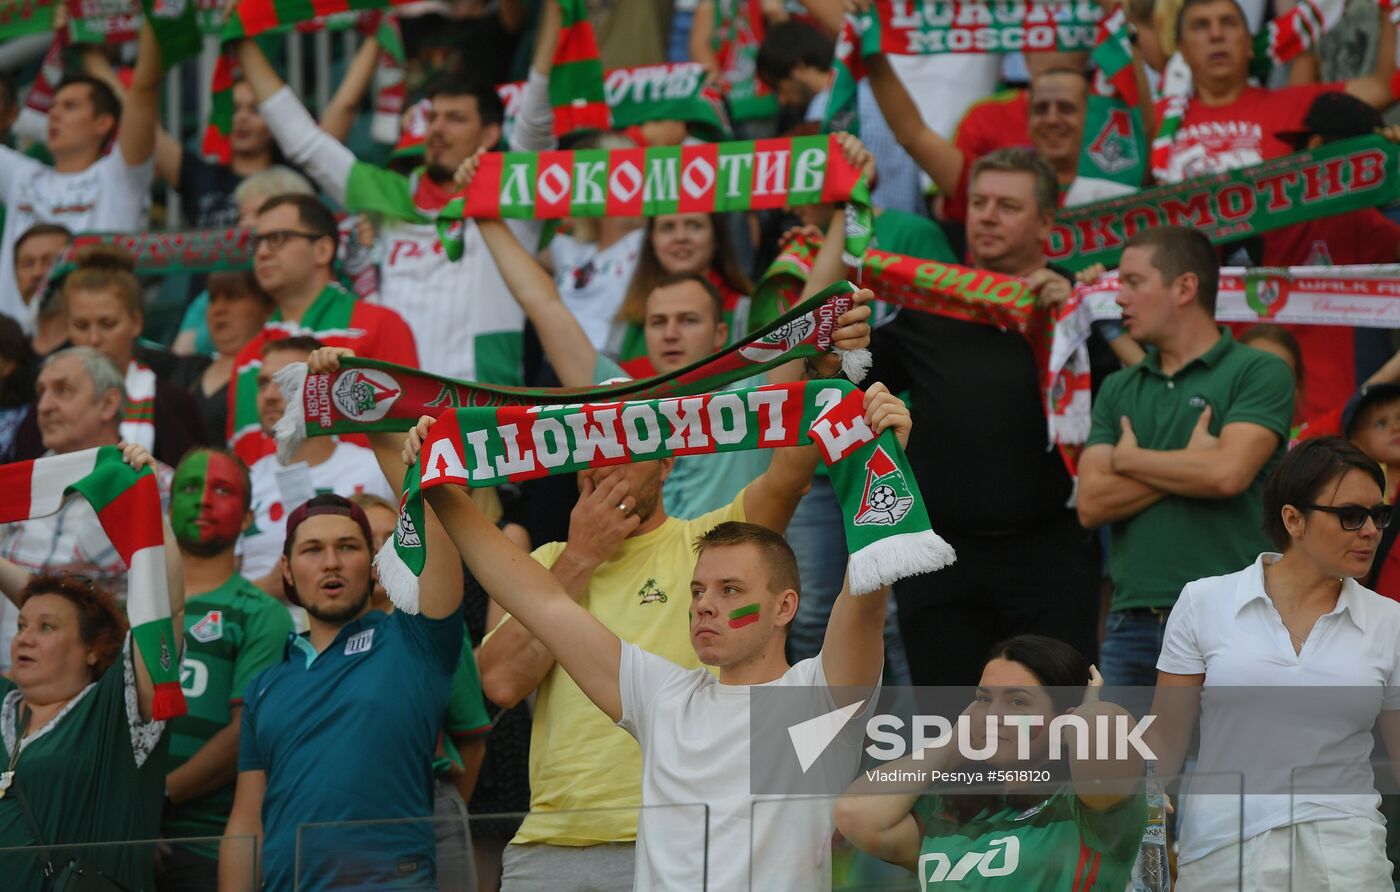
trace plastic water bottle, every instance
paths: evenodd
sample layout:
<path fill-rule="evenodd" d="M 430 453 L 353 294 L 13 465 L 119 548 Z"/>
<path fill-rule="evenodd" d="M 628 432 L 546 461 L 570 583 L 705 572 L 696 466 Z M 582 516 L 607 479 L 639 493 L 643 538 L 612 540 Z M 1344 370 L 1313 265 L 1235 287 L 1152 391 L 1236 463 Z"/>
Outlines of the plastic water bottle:
<path fill-rule="evenodd" d="M 1167 851 L 1166 828 L 1166 796 L 1164 788 L 1156 776 L 1155 763 L 1148 762 L 1146 766 L 1146 786 L 1147 820 L 1141 847 L 1132 871 L 1131 892 L 1171 892 L 1171 881 Z"/>

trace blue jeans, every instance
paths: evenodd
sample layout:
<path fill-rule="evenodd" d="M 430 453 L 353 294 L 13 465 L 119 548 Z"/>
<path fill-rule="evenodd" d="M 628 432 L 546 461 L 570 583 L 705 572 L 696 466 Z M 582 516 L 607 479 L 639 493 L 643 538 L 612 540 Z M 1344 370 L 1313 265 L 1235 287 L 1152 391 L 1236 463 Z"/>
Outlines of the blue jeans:
<path fill-rule="evenodd" d="M 1132 612 L 1114 611 L 1107 616 L 1106 635 L 1100 651 L 1099 668 L 1106 685 L 1154 687 L 1157 679 L 1156 664 L 1162 645 L 1168 612 L 1164 610 L 1159 615 L 1136 611 Z"/>
<path fill-rule="evenodd" d="M 790 628 L 787 646 L 789 661 L 793 663 L 815 656 L 820 652 L 834 602 L 843 588 L 848 559 L 842 510 L 828 478 L 814 478 L 812 489 L 801 501 L 787 529 L 786 537 L 796 556 L 801 580 L 801 593 L 798 609 Z M 885 678 L 890 685 L 911 685 L 902 639 L 899 635 L 896 606 L 892 596 L 888 602 L 885 623 Z"/>

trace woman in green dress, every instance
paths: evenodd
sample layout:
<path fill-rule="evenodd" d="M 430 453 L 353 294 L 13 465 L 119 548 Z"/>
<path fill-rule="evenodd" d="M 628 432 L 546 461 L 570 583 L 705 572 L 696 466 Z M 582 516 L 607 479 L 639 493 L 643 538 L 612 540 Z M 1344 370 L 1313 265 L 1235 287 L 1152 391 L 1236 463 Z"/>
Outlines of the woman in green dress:
<path fill-rule="evenodd" d="M 158 837 L 164 786 L 161 749 L 165 744 L 165 722 L 152 720 L 154 685 L 129 632 L 128 622 L 114 595 L 84 576 L 74 574 L 28 575 L 7 560 L 0 568 L 0 586 L 20 608 L 17 630 L 11 646 L 11 671 L 0 683 L 0 884 L 8 892 L 35 892 L 49 888 L 43 878 L 46 864 L 59 876 L 74 861 L 90 877 L 95 871 L 119 884 L 109 888 L 137 891 L 154 889 L 154 845 L 109 845 Z M 168 564 L 173 603 L 182 603 L 179 563 Z M 144 449 L 127 447 L 127 461 L 137 468 L 152 460 Z M 167 555 L 175 553 L 167 523 Z"/>
<path fill-rule="evenodd" d="M 1143 761 L 1130 750 L 1128 759 L 1104 762 L 1051 759 L 1047 728 L 1054 717 L 1074 712 L 1094 728 L 1096 717 L 1128 714 L 1115 704 L 1100 702 L 1096 690 L 1103 680 L 1073 647 L 1045 636 L 1023 635 L 999 644 L 986 662 L 974 702 L 967 707 L 973 748 L 983 749 L 987 715 L 997 716 L 1002 727 L 990 759 L 966 761 L 951 747 L 942 747 L 883 766 L 885 770 L 967 772 L 984 779 L 977 792 L 928 794 L 923 784 L 894 794 L 890 785 L 859 779 L 834 811 L 838 829 L 863 851 L 917 873 L 921 889 L 941 888 L 945 881 L 962 890 L 1074 890 L 1078 892 L 1120 892 L 1127 887 L 1146 824 L 1146 803 L 1142 787 Z M 1018 758 L 1016 724 L 1033 720 L 1027 759 Z M 989 782 L 999 772 L 1020 773 L 1022 780 Z M 1066 734 L 1065 753 L 1075 753 L 1073 734 Z"/>

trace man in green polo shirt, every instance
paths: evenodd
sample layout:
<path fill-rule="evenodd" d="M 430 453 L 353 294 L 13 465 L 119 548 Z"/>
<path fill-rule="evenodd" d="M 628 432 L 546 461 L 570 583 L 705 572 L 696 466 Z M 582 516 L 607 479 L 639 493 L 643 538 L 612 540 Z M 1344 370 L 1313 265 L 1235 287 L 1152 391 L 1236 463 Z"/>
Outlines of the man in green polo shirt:
<path fill-rule="evenodd" d="M 1242 569 L 1270 546 L 1261 531 L 1261 491 L 1268 472 L 1282 455 L 1293 415 L 1294 377 L 1281 359 L 1239 344 L 1214 321 L 1219 265 L 1215 250 L 1201 233 L 1181 226 L 1141 231 L 1130 240 L 1120 263 L 1120 304 L 1127 333 L 1149 349 L 1142 363 L 1115 373 L 1104 382 L 1094 406 L 1092 428 L 1079 467 L 1078 514 L 1084 527 L 1111 524 L 1109 571 L 1115 589 L 1099 666 L 1109 685 L 1153 685 L 1166 618 L 1186 582 Z"/>
<path fill-rule="evenodd" d="M 221 836 L 233 802 L 243 689 L 256 674 L 280 661 L 293 625 L 287 608 L 236 572 L 235 544 L 251 517 L 249 470 L 236 458 L 221 450 L 201 449 L 188 452 L 176 469 L 171 488 L 170 521 L 181 555 L 186 592 L 185 649 L 180 676 L 189 711 L 172 721 L 162 834 L 168 839 Z M 173 846 L 163 860 L 159 885 L 162 892 L 211 889 L 218 887 L 218 842 Z"/>

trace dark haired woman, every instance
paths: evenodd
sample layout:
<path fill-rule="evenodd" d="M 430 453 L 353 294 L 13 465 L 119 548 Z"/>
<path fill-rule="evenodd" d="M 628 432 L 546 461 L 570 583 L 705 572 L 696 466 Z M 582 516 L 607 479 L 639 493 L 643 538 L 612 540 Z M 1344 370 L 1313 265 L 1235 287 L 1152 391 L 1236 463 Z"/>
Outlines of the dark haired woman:
<path fill-rule="evenodd" d="M 1179 851 L 1179 889 L 1269 890 L 1289 887 L 1311 891 L 1391 889 L 1385 827 L 1371 783 L 1372 728 L 1378 719 L 1391 757 L 1400 756 L 1400 606 L 1357 583 L 1368 571 L 1393 508 L 1382 501 L 1382 469 L 1356 447 L 1337 437 L 1308 440 L 1289 452 L 1268 479 L 1264 492 L 1264 531 L 1282 553 L 1265 553 L 1243 571 L 1187 583 L 1169 619 L 1158 664 L 1157 700 L 1159 769 L 1164 777 L 1177 772 L 1196 717 L 1176 710 L 1201 688 L 1215 690 L 1215 697 L 1201 699 L 1202 745 L 1196 772 L 1246 771 L 1242 828 L 1239 796 L 1203 795 L 1187 799 Z M 1270 702 L 1260 687 L 1285 685 L 1291 688 L 1341 687 L 1336 696 L 1318 697 L 1296 689 L 1289 699 L 1254 712 L 1230 694 L 1247 689 L 1252 702 Z M 1297 768 L 1353 765 L 1359 770 L 1323 793 L 1318 784 L 1295 786 Z M 1249 865 L 1241 887 L 1240 864 Z"/>
<path fill-rule="evenodd" d="M 1053 760 L 1049 748 L 1049 734 L 1032 732 L 1027 758 L 1020 758 L 1015 740 L 1000 738 L 989 760 L 967 763 L 950 746 L 884 767 L 929 771 L 1045 771 L 1053 782 L 1051 789 L 1008 781 L 998 795 L 923 794 L 922 790 L 888 794 L 888 789 L 859 779 L 835 807 L 836 827 L 857 846 L 874 856 L 920 874 L 921 888 L 932 888 L 927 872 L 947 874 L 941 865 L 959 867 L 969 853 L 983 853 L 976 870 L 962 872 L 956 888 L 974 890 L 1076 889 L 1086 892 L 1119 892 L 1127 887 L 1146 823 L 1146 801 L 1141 792 L 1143 761 L 1134 755 L 1114 763 Z M 1116 705 L 1099 702 L 1094 691 L 1103 681 L 1075 648 L 1053 638 L 1024 634 L 996 645 L 984 667 L 974 703 L 969 706 L 973 747 L 984 747 L 985 717 L 996 716 L 1006 728 L 1033 716 L 1044 728 L 1056 717 L 1074 712 L 1093 726 L 1095 716 L 1128 715 Z M 1112 778 L 1120 783 L 1101 785 Z"/>

